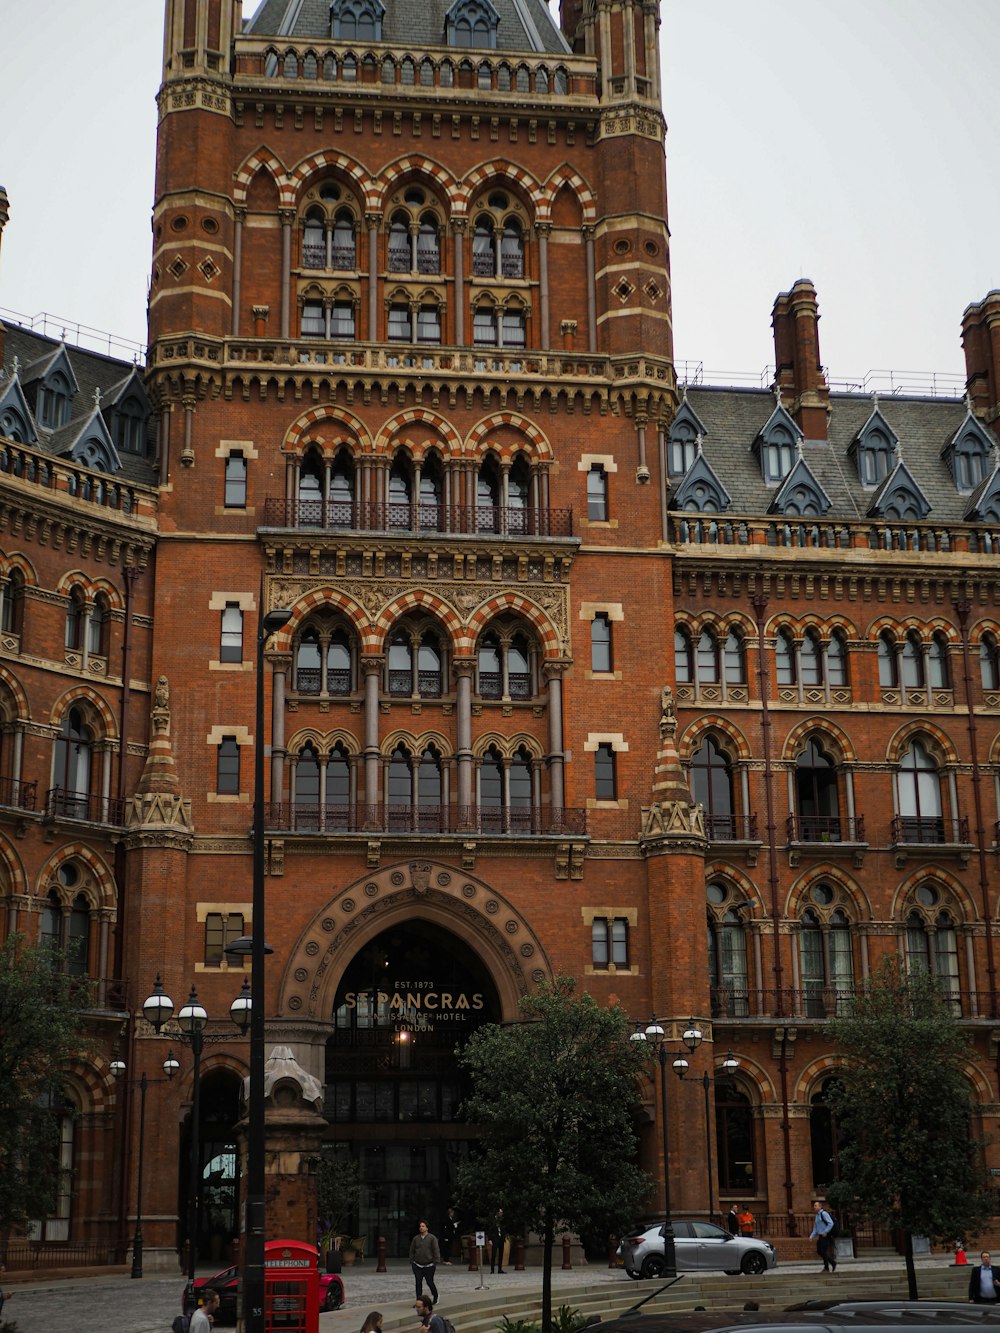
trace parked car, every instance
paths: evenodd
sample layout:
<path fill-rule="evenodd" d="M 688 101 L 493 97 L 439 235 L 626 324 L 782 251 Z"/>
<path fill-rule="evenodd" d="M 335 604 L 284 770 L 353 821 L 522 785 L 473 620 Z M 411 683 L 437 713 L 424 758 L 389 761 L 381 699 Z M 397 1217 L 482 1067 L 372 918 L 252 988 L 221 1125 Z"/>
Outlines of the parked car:
<path fill-rule="evenodd" d="M 215 1316 L 215 1324 L 236 1324 L 239 1267 L 232 1266 L 211 1277 L 196 1279 L 194 1285 L 196 1301 L 194 1307 L 184 1308 L 184 1297 L 187 1291 L 186 1285 L 182 1297 L 182 1308 L 184 1313 L 191 1313 L 193 1309 L 202 1304 L 201 1292 L 206 1288 L 211 1288 L 219 1294 L 220 1304 Z M 345 1289 L 341 1274 L 321 1272 L 319 1276 L 320 1286 L 320 1312 L 339 1310 L 345 1303 Z"/>
<path fill-rule="evenodd" d="M 680 1272 L 713 1270 L 758 1275 L 777 1265 L 777 1256 L 774 1247 L 767 1241 L 745 1236 L 733 1236 L 726 1230 L 712 1223 L 699 1220 L 674 1218 L 672 1224 L 675 1241 L 676 1268 Z M 664 1257 L 663 1224 L 657 1224 L 624 1238 L 619 1248 L 627 1274 L 633 1278 L 658 1278 L 664 1273 Z"/>

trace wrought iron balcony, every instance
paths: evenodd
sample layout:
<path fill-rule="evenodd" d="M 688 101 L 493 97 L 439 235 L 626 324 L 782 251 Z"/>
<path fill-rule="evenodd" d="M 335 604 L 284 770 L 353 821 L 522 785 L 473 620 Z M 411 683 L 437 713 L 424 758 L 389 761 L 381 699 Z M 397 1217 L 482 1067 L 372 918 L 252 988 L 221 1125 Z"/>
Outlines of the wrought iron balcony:
<path fill-rule="evenodd" d="M 10 807 L 26 811 L 32 811 L 36 810 L 37 790 L 37 783 L 10 778 L 0 778 L 0 806 Z"/>
<path fill-rule="evenodd" d="M 892 819 L 891 832 L 892 844 L 942 845 L 969 843 L 969 823 L 967 817 L 947 819 L 942 816 L 896 816 Z"/>
<path fill-rule="evenodd" d="M 824 1019 L 839 1017 L 846 1013 L 856 993 L 861 991 L 862 985 L 826 985 L 820 981 L 806 981 L 803 987 L 778 990 L 752 987 L 743 979 L 739 983 L 714 985 L 710 989 L 712 1018 L 722 1020 Z M 963 991 L 946 979 L 939 979 L 941 994 L 956 1017 L 974 1018 L 997 1017 L 997 993 Z"/>
<path fill-rule="evenodd" d="M 296 801 L 265 804 L 265 823 L 268 830 L 307 833 L 441 833 L 526 836 L 545 835 L 584 835 L 587 830 L 587 810 L 579 808 L 566 808 L 556 811 L 546 807 L 473 806 L 351 803 L 347 804 L 323 804 Z"/>
<path fill-rule="evenodd" d="M 787 837 L 789 842 L 810 843 L 859 843 L 864 841 L 864 817 L 844 818 L 837 816 L 804 816 L 789 814 L 787 821 Z"/>
<path fill-rule="evenodd" d="M 759 840 L 757 814 L 743 815 L 731 814 L 727 815 L 705 814 L 706 835 L 711 842 L 742 842 Z"/>
<path fill-rule="evenodd" d="M 116 798 L 73 791 L 56 786 L 46 792 L 45 814 L 51 818 L 77 820 L 109 825 L 120 826 L 124 821 L 124 801 Z"/>
<path fill-rule="evenodd" d="M 450 505 L 421 503 L 392 503 L 268 497 L 264 503 L 262 526 L 266 528 L 393 532 L 416 534 L 485 534 L 509 537 L 567 537 L 573 535 L 572 508 L 546 509 L 535 507 Z"/>

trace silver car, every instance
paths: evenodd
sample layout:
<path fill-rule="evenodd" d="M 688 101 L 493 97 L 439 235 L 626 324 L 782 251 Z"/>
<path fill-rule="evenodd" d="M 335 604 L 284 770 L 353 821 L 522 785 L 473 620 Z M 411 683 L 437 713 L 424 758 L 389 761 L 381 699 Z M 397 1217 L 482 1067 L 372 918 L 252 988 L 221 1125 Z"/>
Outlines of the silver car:
<path fill-rule="evenodd" d="M 721 1227 L 706 1221 L 673 1218 L 672 1223 L 675 1240 L 676 1267 L 679 1272 L 715 1270 L 752 1275 L 758 1275 L 777 1265 L 777 1256 L 774 1248 L 769 1242 L 750 1237 L 732 1235 Z M 623 1239 L 620 1249 L 626 1272 L 633 1278 L 659 1278 L 664 1272 L 663 1224 L 657 1224 Z"/>

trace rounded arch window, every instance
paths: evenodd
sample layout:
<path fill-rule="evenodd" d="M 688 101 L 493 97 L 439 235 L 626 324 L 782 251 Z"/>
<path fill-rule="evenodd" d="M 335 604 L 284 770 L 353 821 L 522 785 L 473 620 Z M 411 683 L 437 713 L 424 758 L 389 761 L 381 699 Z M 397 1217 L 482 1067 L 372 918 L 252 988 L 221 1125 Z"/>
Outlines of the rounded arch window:
<path fill-rule="evenodd" d="M 839 1177 L 837 1160 L 838 1152 L 836 1120 L 830 1104 L 830 1096 L 838 1080 L 834 1076 L 826 1079 L 810 1099 L 810 1136 L 813 1188 L 816 1193 L 824 1193 L 827 1187 Z"/>
<path fill-rule="evenodd" d="M 418 208 L 423 206 L 426 201 L 426 197 L 423 190 L 417 187 L 411 187 L 406 192 L 404 196 L 404 200 L 407 205 Z"/>
<path fill-rule="evenodd" d="M 494 233 L 495 219 L 489 214 L 480 214 L 475 220 L 473 232 L 473 277 L 494 277 L 496 268 L 494 252 Z"/>
<path fill-rule="evenodd" d="M 388 246 L 389 271 L 395 273 L 408 273 L 411 269 L 411 252 L 409 227 L 410 219 L 406 213 L 400 211 L 393 214 L 390 223 Z"/>
<path fill-rule="evenodd" d="M 488 199 L 488 205 L 490 208 L 501 212 L 507 209 L 509 205 L 509 200 L 507 195 L 499 190 L 491 193 Z"/>
<path fill-rule="evenodd" d="M 502 674 L 500 641 L 495 633 L 487 633 L 481 638 L 477 653 L 478 678 L 478 691 L 481 698 L 498 699 L 502 698 Z"/>

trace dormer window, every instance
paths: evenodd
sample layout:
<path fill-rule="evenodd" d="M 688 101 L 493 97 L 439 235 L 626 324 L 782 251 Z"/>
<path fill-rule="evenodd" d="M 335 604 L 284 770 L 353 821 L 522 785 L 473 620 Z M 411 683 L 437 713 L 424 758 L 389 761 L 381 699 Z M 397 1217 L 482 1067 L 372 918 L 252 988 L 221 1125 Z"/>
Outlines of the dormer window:
<path fill-rule="evenodd" d="M 683 476 L 693 464 L 697 449 L 696 435 L 693 426 L 690 422 L 675 422 L 671 429 L 669 438 L 668 471 L 671 476 Z"/>
<path fill-rule="evenodd" d="M 118 450 L 142 455 L 146 452 L 146 408 L 138 398 L 130 396 L 115 408 L 114 418 L 115 440 Z"/>
<path fill-rule="evenodd" d="M 335 39 L 364 42 L 381 41 L 384 6 L 380 0 L 336 0 L 331 7 L 331 36 Z"/>
<path fill-rule="evenodd" d="M 950 465 L 955 486 L 959 492 L 970 493 L 982 483 L 990 471 L 990 455 L 993 444 L 992 438 L 970 410 L 941 455 Z"/>
<path fill-rule="evenodd" d="M 782 480 L 791 470 L 795 455 L 795 442 L 790 432 L 782 428 L 776 428 L 765 443 L 763 455 L 765 481 L 776 482 Z"/>
<path fill-rule="evenodd" d="M 446 43 L 451 47 L 496 49 L 497 44 L 497 31 L 499 16 L 489 0 L 456 0 L 445 17 Z"/>
<path fill-rule="evenodd" d="M 863 485 L 874 486 L 885 480 L 891 468 L 893 452 L 889 439 L 880 431 L 872 431 L 859 446 L 858 457 L 860 479 Z"/>
<path fill-rule="evenodd" d="M 36 405 L 36 418 L 41 426 L 51 429 L 58 429 L 69 421 L 71 410 L 72 389 L 66 377 L 57 370 L 38 386 Z"/>

